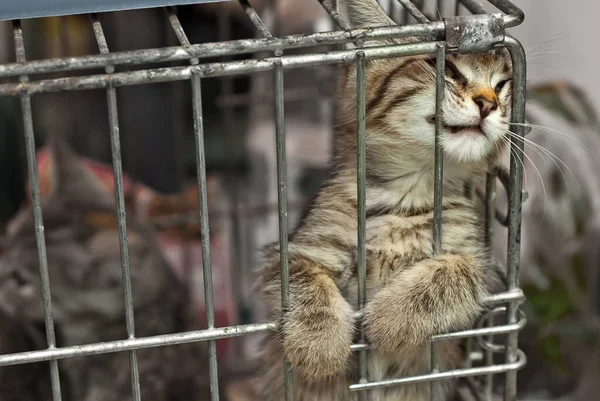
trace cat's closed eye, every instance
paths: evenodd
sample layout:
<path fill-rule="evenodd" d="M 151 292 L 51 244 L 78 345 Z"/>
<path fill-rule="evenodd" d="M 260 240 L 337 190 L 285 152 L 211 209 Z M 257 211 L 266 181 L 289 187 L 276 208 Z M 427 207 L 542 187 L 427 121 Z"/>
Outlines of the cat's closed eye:
<path fill-rule="evenodd" d="M 458 81 L 465 81 L 465 77 L 460 73 L 455 65 L 451 61 L 447 60 L 445 62 L 445 74 L 447 78 Z M 436 68 L 436 58 L 429 58 L 424 61 L 435 70 Z"/>
<path fill-rule="evenodd" d="M 510 82 L 512 80 L 510 79 L 506 79 L 501 81 L 496 85 L 495 90 L 496 93 L 500 93 L 506 84 Z"/>
<path fill-rule="evenodd" d="M 448 78 L 454 79 L 458 79 L 459 77 L 459 73 L 455 66 L 447 61 L 445 67 L 445 73 Z"/>

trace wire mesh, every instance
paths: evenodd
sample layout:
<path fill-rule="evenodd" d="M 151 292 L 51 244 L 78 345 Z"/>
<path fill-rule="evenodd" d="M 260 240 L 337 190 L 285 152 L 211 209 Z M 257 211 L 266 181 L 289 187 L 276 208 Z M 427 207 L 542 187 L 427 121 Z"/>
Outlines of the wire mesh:
<path fill-rule="evenodd" d="M 125 351 L 130 352 L 133 400 L 141 400 L 135 350 L 143 348 L 165 346 L 197 341 L 208 341 L 212 401 L 219 401 L 216 340 L 277 330 L 275 322 L 215 328 L 214 299 L 211 263 L 201 84 L 207 78 L 269 72 L 273 74 L 278 207 L 282 306 L 284 311 L 289 301 L 288 240 L 288 183 L 286 159 L 286 135 L 284 70 L 353 62 L 357 69 L 357 112 L 358 284 L 358 311 L 366 304 L 365 200 L 366 196 L 365 121 L 365 65 L 368 60 L 432 53 L 437 58 L 436 115 L 442 112 L 445 54 L 505 47 L 511 54 L 514 74 L 512 108 L 512 120 L 516 136 L 511 139 L 511 147 L 522 151 L 524 130 L 525 55 L 519 42 L 505 33 L 505 29 L 522 23 L 523 13 L 507 0 L 487 0 L 503 14 L 485 14 L 479 2 L 472 0 L 456 1 L 454 10 L 458 15 L 459 7 L 481 15 L 430 21 L 424 9 L 424 2 L 392 1 L 389 8 L 391 14 L 402 8 L 405 22 L 411 15 L 418 24 L 352 30 L 328 0 L 317 0 L 340 30 L 279 37 L 274 35 L 248 0 L 238 0 L 259 38 L 199 44 L 191 44 L 174 8 L 165 9 L 168 23 L 181 45 L 171 47 L 115 52 L 110 52 L 102 26 L 95 14 L 90 17 L 100 54 L 76 57 L 26 61 L 22 30 L 19 21 L 15 21 L 13 30 L 17 63 L 0 65 L 0 78 L 19 78 L 19 82 L 0 83 L 0 96 L 20 96 L 24 124 L 41 279 L 43 284 L 45 322 L 48 349 L 4 355 L 0 355 L 0 366 L 46 361 L 50 362 L 53 400 L 61 400 L 61 393 L 57 361 L 64 358 Z M 54 330 L 33 130 L 30 97 L 38 93 L 100 89 L 106 89 L 113 164 L 128 338 L 118 341 L 57 348 Z M 116 87 L 176 81 L 187 81 L 191 84 L 199 209 L 207 329 L 141 338 L 135 336 L 119 131 Z M 368 390 L 412 383 L 431 382 L 431 400 L 436 400 L 436 383 L 441 380 L 461 377 L 484 376 L 483 394 L 486 400 L 492 400 L 492 375 L 504 373 L 504 401 L 516 400 L 516 371 L 525 364 L 525 356 L 517 347 L 518 331 L 524 327 L 525 320 L 518 307 L 523 298 L 518 282 L 520 217 L 522 197 L 522 168 L 514 155 L 511 159 L 509 186 L 510 201 L 506 220 L 508 227 L 508 291 L 490 297 L 487 302 L 490 306 L 503 305 L 484 316 L 478 328 L 435 336 L 431 344 L 431 372 L 423 375 L 368 382 L 367 355 L 370 348 L 361 325 L 360 342 L 351 348 L 359 354 L 359 382 L 350 385 L 350 390 L 358 392 L 362 399 L 368 399 Z M 463 369 L 441 372 L 437 347 L 440 341 L 469 338 L 470 350 L 478 346 L 484 353 L 484 366 L 472 367 L 470 355 Z M 443 167 L 440 140 L 442 119 L 436 120 L 435 159 L 434 253 L 441 252 Z M 495 217 L 495 175 L 488 174 L 486 190 L 486 244 L 492 241 L 491 222 Z M 364 48 L 363 43 L 370 40 L 416 37 L 417 42 Z M 203 62 L 208 58 L 255 54 L 268 51 L 273 56 L 233 61 Z M 57 78 L 39 76 L 43 74 L 83 72 L 102 67 L 106 73 Z M 286 401 L 293 400 L 293 384 L 288 362 L 282 361 L 285 365 Z M 355 49 L 316 51 L 312 47 L 341 45 L 354 42 Z M 492 326 L 493 316 L 506 312 L 507 324 Z M 504 364 L 493 364 L 493 353 L 505 353 Z M 505 347 L 492 343 L 493 336 L 506 335 Z M 461 36 L 449 38 L 449 27 L 461 27 Z M 163 66 L 174 61 L 188 61 L 189 65 Z M 438 0 L 434 3 L 440 13 L 445 3 Z M 302 54 L 286 54 L 293 49 L 303 50 Z M 142 69 L 120 71 L 144 64 Z"/>

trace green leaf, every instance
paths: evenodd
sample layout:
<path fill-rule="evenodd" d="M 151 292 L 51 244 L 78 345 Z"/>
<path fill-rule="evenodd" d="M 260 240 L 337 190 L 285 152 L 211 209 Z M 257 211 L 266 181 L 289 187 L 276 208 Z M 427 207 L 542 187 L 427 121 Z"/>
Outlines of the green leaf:
<path fill-rule="evenodd" d="M 551 277 L 550 282 L 550 287 L 546 290 L 541 290 L 536 287 L 531 285 L 525 286 L 523 289 L 526 295 L 529 305 L 540 319 L 541 324 L 549 323 L 561 318 L 574 311 L 574 305 L 567 291 L 560 281 Z"/>
<path fill-rule="evenodd" d="M 563 371 L 567 371 L 567 367 L 562 357 L 560 345 L 560 337 L 553 335 L 545 337 L 540 340 L 539 346 L 543 355 L 545 356 L 546 360 L 556 368 Z"/>

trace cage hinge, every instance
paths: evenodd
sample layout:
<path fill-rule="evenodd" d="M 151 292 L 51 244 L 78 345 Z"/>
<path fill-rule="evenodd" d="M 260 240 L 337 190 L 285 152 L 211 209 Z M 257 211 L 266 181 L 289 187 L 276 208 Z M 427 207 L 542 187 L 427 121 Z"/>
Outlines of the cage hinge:
<path fill-rule="evenodd" d="M 503 14 L 497 13 L 495 14 L 482 14 L 444 18 L 445 26 L 445 35 L 448 48 L 456 48 L 461 52 L 477 52 L 490 50 L 494 44 L 504 41 L 505 30 L 502 15 Z"/>

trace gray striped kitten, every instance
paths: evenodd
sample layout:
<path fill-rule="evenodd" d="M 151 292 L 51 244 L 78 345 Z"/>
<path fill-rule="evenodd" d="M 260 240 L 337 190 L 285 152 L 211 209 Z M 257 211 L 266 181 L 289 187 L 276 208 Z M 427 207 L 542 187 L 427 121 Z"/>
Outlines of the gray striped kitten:
<path fill-rule="evenodd" d="M 367 181 L 366 199 L 367 305 L 364 321 L 368 340 L 376 348 L 368 353 L 368 377 L 370 381 L 427 373 L 429 366 L 428 338 L 433 335 L 471 327 L 483 309 L 483 301 L 497 277 L 484 246 L 480 222 L 472 201 L 463 196 L 463 182 L 483 176 L 490 161 L 496 159 L 507 141 L 506 132 L 509 128 L 512 71 L 509 56 L 504 50 L 482 54 L 448 56 L 446 64 L 443 137 L 444 171 L 442 254 L 435 256 L 432 249 L 434 166 L 435 60 L 430 55 L 368 61 L 366 67 L 367 132 L 366 137 Z M 357 326 L 353 315 L 357 308 L 356 76 L 355 66 L 348 66 L 341 78 L 338 96 L 340 125 L 337 134 L 339 154 L 334 163 L 334 173 L 321 189 L 307 214 L 289 239 L 290 302 L 288 311 L 281 311 L 279 256 L 278 244 L 266 249 L 266 260 L 259 270 L 258 285 L 271 317 L 281 323 L 280 330 L 268 337 L 265 349 L 265 370 L 262 376 L 262 400 L 284 400 L 282 356 L 286 356 L 292 366 L 295 401 L 339 401 L 354 400 L 347 386 L 358 380 L 355 357 L 349 348 L 356 338 Z M 353 28 L 394 25 L 374 0 L 338 0 Z M 370 401 L 429 401 L 429 383 L 370 391 Z M 442 370 L 459 368 L 464 357 L 458 342 L 440 343 Z M 441 400 L 449 400 L 455 390 L 455 383 L 447 381 L 437 386 Z"/>
<path fill-rule="evenodd" d="M 43 202 L 44 229 L 52 298 L 52 312 L 59 336 L 59 346 L 69 346 L 127 339 L 118 230 L 114 201 L 92 174 L 82 168 L 79 159 L 65 142 L 54 136 L 51 140 L 54 166 L 53 192 Z M 200 329 L 196 314 L 191 314 L 185 284 L 178 279 L 161 252 L 152 229 L 132 218 L 128 218 L 128 238 L 136 337 L 144 337 Z M 201 401 L 210 399 L 208 356 L 205 342 L 137 350 L 141 398 L 150 401 Z M 0 264 L 0 310 L 25 325 L 44 323 L 44 316 L 33 215 L 29 207 L 14 221 Z M 131 401 L 132 395 L 129 351 L 63 359 L 59 361 L 60 376 L 64 381 L 63 400 L 94 401 Z M 3 352 L 16 352 L 22 350 L 4 348 Z"/>

